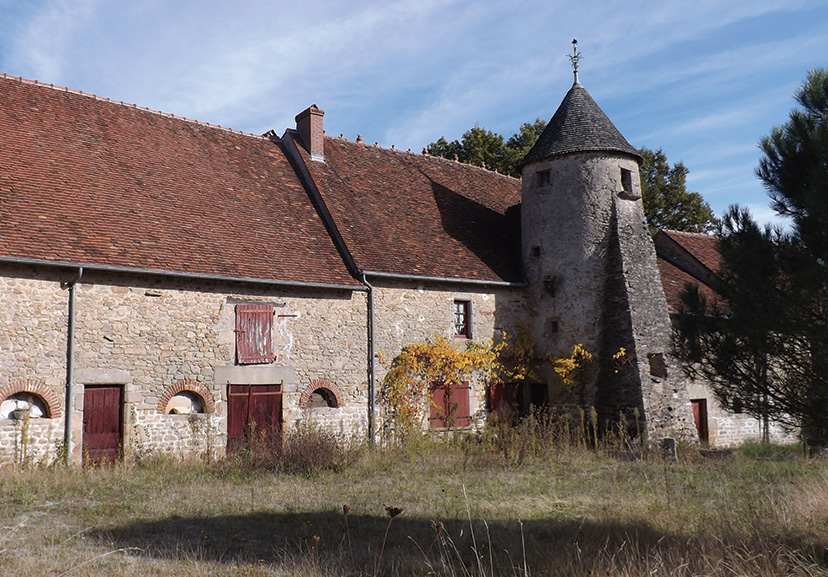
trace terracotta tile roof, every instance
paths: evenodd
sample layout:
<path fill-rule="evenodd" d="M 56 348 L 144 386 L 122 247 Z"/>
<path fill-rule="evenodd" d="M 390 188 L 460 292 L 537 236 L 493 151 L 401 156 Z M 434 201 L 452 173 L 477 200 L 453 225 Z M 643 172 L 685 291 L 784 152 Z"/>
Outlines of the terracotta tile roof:
<path fill-rule="evenodd" d="M 697 233 L 683 232 L 666 229 L 661 231 L 690 254 L 712 272 L 718 271 L 721 260 L 721 256 L 718 249 L 718 237 L 707 234 Z"/>
<path fill-rule="evenodd" d="M 236 278 L 356 286 L 284 154 L 280 144 L 264 138 L 228 130 L 9 77 L 0 78 L 0 259 L 27 259 Z"/>
<path fill-rule="evenodd" d="M 365 145 L 340 138 L 325 137 L 325 163 L 310 162 L 306 151 L 299 147 L 314 180 L 359 270 L 393 274 L 502 282 L 522 282 L 519 246 L 519 213 L 508 208 L 520 202 L 521 186 L 519 180 L 479 168 L 439 158 Z"/>
<path fill-rule="evenodd" d="M 698 286 L 700 292 L 706 299 L 709 304 L 718 300 L 715 292 L 707 285 L 669 261 L 659 256 L 657 262 L 669 311 L 674 313 L 682 309 L 682 302 L 680 296 L 685 289 L 686 284 L 694 284 Z"/>
<path fill-rule="evenodd" d="M 671 312 L 678 311 L 681 306 L 680 294 L 687 283 L 696 284 L 709 303 L 719 300 L 715 291 L 711 288 L 720 264 L 721 258 L 718 248 L 718 237 L 705 234 L 681 232 L 670 230 L 661 230 L 656 236 L 655 241 L 659 268 L 668 305 Z"/>

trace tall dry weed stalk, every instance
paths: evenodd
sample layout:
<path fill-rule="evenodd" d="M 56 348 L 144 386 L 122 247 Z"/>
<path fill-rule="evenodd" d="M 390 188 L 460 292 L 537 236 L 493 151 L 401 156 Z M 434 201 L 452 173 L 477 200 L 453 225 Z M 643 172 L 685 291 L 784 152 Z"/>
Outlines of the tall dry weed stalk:
<path fill-rule="evenodd" d="M 394 506 L 385 505 L 386 512 L 389 518 L 386 527 L 379 555 L 375 572 L 375 577 L 379 575 L 383 555 L 387 541 L 387 539 L 392 521 L 396 517 L 402 513 L 404 509 Z"/>

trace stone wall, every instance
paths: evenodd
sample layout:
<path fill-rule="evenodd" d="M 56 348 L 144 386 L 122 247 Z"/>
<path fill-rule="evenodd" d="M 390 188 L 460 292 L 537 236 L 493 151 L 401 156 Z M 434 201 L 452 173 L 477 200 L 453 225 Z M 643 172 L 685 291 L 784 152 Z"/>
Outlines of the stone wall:
<path fill-rule="evenodd" d="M 711 391 L 702 381 L 686 379 L 683 384 L 691 400 L 705 399 L 706 403 L 708 416 L 708 438 L 709 446 L 715 448 L 727 448 L 734 447 L 747 443 L 756 443 L 761 442 L 761 421 L 743 413 L 735 414 L 723 408 Z M 796 434 L 786 430 L 777 424 L 771 422 L 770 429 L 770 442 L 783 444 L 794 443 L 798 441 Z"/>
<path fill-rule="evenodd" d="M 337 431 L 367 429 L 367 309 L 365 292 L 291 288 L 86 272 L 76 287 L 75 378 L 73 425 L 74 459 L 81 459 L 84 385 L 105 384 L 124 386 L 123 449 L 185 451 L 221 454 L 226 430 L 227 382 L 216 380 L 217 369 L 225 369 L 225 376 L 245 367 L 235 367 L 235 305 L 239 303 L 270 303 L 277 309 L 273 328 L 274 362 L 270 365 L 289 377 L 283 381 L 283 417 L 287 428 L 310 415 L 299 408 L 300 396 L 311 382 L 324 379 L 337 385 L 343 402 L 316 422 Z M 68 308 L 68 291 L 61 288 L 61 281 L 72 281 L 78 271 L 14 266 L 0 268 L 0 322 L 5 329 L 0 334 L 0 387 L 19 380 L 41 381 L 63 402 L 65 397 Z M 211 398 L 213 411 L 200 427 L 205 431 L 199 444 L 187 418 L 159 413 L 159 400 L 179 382 L 194 383 Z M 0 430 L 0 449 L 13 445 L 15 423 L 2 422 Z M 63 425 L 62 418 L 41 420 L 49 423 L 41 437 L 51 439 Z M 0 459 L 9 461 L 5 451 Z"/>
<path fill-rule="evenodd" d="M 465 339 L 454 337 L 454 301 L 459 300 L 471 302 L 472 320 L 472 340 L 482 343 L 490 341 L 499 342 L 502 338 L 503 332 L 514 333 L 514 326 L 523 313 L 523 289 L 494 287 L 429 283 L 371 282 L 374 286 L 375 326 L 375 350 L 387 363 L 377 362 L 377 393 L 388 370 L 388 365 L 405 345 L 428 341 L 433 342 L 436 335 L 444 337 L 459 347 L 465 346 Z M 474 426 L 482 424 L 486 411 L 486 383 L 479 380 L 473 380 L 470 405 Z"/>
<path fill-rule="evenodd" d="M 529 289 L 529 330 L 540 352 L 556 355 L 581 343 L 593 356 L 593 360 L 580 376 L 579 391 L 571 391 L 572 400 L 586 409 L 595 406 L 603 420 L 617 419 L 622 412 L 628 420 L 637 409 L 644 419 L 651 439 L 670 434 L 691 438 L 691 406 L 673 377 L 668 357 L 670 329 L 666 303 L 658 272 L 653 245 L 644 222 L 637 163 L 631 156 L 600 153 L 568 154 L 527 165 L 523 170 L 522 207 L 522 253 Z M 625 349 L 625 363 L 617 363 L 613 356 Z M 543 377 L 553 383 L 556 377 L 548 371 Z"/>
<path fill-rule="evenodd" d="M 51 463 L 57 453 L 57 447 L 63 442 L 63 419 L 36 418 L 16 419 L 0 419 L 0 465 L 7 464 L 14 464 L 20 466 L 30 466 L 47 465 Z"/>

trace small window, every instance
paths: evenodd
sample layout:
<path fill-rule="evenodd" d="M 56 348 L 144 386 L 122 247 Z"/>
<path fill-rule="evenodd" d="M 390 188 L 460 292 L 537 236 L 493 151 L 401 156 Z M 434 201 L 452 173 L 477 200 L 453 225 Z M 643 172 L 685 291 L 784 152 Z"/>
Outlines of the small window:
<path fill-rule="evenodd" d="M 660 378 L 667 378 L 668 375 L 667 370 L 667 365 L 663 353 L 650 353 L 648 355 L 650 375 Z"/>
<path fill-rule="evenodd" d="M 463 300 L 454 300 L 454 336 L 457 338 L 472 338 L 471 326 L 471 302 Z"/>
<path fill-rule="evenodd" d="M 189 391 L 182 391 L 172 396 L 168 402 L 165 409 L 165 414 L 182 415 L 187 415 L 200 413 L 204 413 L 204 403 L 198 395 Z"/>
<path fill-rule="evenodd" d="M 471 388 L 467 380 L 458 385 L 452 386 L 436 383 L 430 387 L 431 407 L 429 420 L 431 428 L 442 429 L 447 429 L 467 427 L 471 424 L 470 403 L 470 392 Z"/>
<path fill-rule="evenodd" d="M 307 402 L 307 408 L 311 409 L 316 408 L 334 408 L 338 407 L 337 401 L 335 395 L 330 390 L 323 388 L 318 388 L 312 392 Z"/>
<path fill-rule="evenodd" d="M 631 171 L 623 168 L 621 168 L 621 178 L 622 190 L 627 193 L 632 193 L 632 176 Z"/>
<path fill-rule="evenodd" d="M 273 305 L 236 305 L 236 340 L 237 364 L 264 364 L 273 362 L 272 335 L 274 309 Z"/>
<path fill-rule="evenodd" d="M 641 198 L 640 192 L 635 192 L 633 184 L 632 172 L 628 169 L 620 168 L 621 176 L 621 185 L 622 189 L 618 196 L 625 200 L 635 201 Z"/>
<path fill-rule="evenodd" d="M 549 168 L 545 170 L 540 170 L 536 172 L 536 187 L 542 187 L 547 186 L 551 184 L 551 173 Z"/>
<path fill-rule="evenodd" d="M 0 419 L 15 419 L 22 420 L 28 418 L 49 417 L 48 407 L 42 398 L 37 395 L 26 392 L 20 392 L 12 395 L 0 403 Z"/>

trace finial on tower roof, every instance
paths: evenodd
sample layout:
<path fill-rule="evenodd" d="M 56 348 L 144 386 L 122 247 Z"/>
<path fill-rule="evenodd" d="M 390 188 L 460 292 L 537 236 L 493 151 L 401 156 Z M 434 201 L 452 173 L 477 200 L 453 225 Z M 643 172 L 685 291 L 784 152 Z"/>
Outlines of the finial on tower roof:
<path fill-rule="evenodd" d="M 573 55 L 566 55 L 570 60 L 573 68 L 574 78 L 574 85 L 579 85 L 578 70 L 579 62 L 581 58 L 581 53 L 577 49 L 577 39 L 572 39 L 573 51 Z"/>

